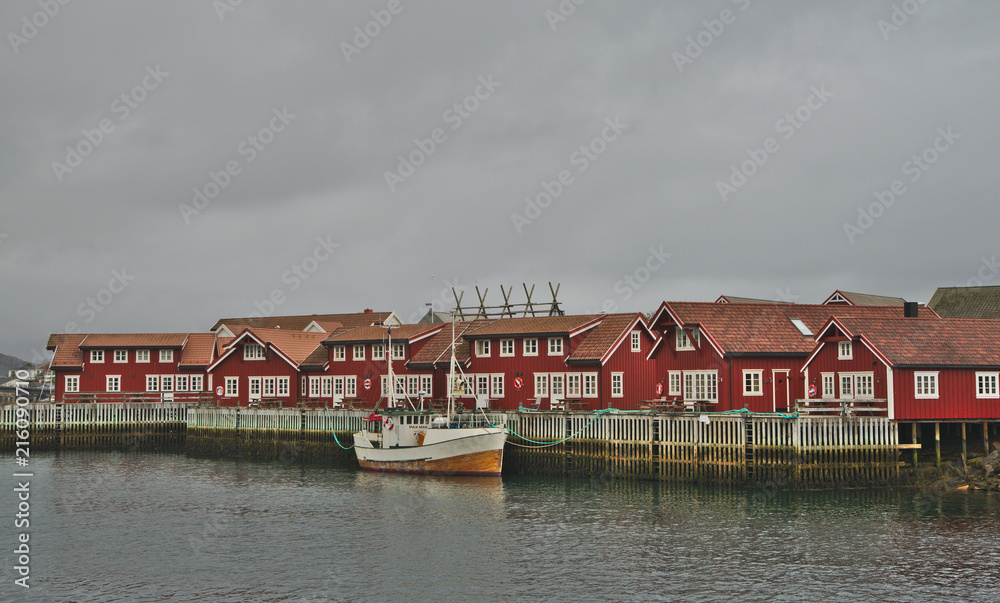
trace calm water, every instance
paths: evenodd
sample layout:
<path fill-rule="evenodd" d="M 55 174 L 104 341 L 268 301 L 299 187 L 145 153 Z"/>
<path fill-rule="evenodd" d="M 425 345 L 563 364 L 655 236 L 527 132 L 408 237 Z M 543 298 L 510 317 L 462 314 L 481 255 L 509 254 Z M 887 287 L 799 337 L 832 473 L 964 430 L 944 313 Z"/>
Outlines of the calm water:
<path fill-rule="evenodd" d="M 16 537 L 12 519 L 3 520 L 0 601 L 495 601 L 503 599 L 554 601 L 642 600 L 712 601 L 726 599 L 770 601 L 863 600 L 901 601 L 946 599 L 1000 602 L 1000 496 L 983 494 L 868 491 L 797 493 L 768 490 L 733 490 L 605 480 L 429 478 L 365 474 L 329 467 L 198 459 L 177 455 L 101 453 L 55 453 L 31 458 L 31 590 L 13 585 Z M 9 519 L 17 512 L 9 461 L 0 504 Z"/>

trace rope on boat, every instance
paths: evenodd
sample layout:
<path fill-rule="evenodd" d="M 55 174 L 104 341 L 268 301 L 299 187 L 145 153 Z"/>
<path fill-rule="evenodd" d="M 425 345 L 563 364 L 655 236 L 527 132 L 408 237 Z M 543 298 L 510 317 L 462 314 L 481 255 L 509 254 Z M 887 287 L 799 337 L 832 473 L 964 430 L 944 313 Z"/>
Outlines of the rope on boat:
<path fill-rule="evenodd" d="M 506 428 L 508 432 L 521 439 L 537 446 L 528 446 L 511 442 L 507 442 L 514 446 L 525 448 L 543 448 L 553 446 L 567 441 L 577 436 L 588 428 L 603 414 L 614 412 L 617 410 L 608 408 L 595 411 L 593 418 L 589 422 L 576 432 L 560 440 L 552 442 L 538 442 L 522 436 L 508 426 Z"/>
<path fill-rule="evenodd" d="M 353 442 L 350 447 L 346 447 L 344 446 L 340 443 L 338 438 L 337 438 L 335 430 L 330 431 L 333 435 L 335 441 L 341 449 L 345 450 L 349 450 L 353 448 L 354 448 L 355 444 Z"/>

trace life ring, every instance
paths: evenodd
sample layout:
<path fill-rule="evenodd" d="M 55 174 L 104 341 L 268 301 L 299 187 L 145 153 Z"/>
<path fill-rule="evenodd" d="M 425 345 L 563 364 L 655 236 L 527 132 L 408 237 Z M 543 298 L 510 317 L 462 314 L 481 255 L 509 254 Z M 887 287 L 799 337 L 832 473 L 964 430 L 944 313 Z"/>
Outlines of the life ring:
<path fill-rule="evenodd" d="M 388 430 L 392 430 L 394 427 L 394 423 L 391 418 L 387 417 L 384 421 L 384 425 L 387 431 Z"/>

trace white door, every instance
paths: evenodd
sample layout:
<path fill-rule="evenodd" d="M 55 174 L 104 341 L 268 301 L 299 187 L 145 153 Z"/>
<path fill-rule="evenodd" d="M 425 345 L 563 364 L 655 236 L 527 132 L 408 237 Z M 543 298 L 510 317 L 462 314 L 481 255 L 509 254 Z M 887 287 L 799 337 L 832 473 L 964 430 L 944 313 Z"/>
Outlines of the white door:
<path fill-rule="evenodd" d="M 562 408 L 565 403 L 565 375 L 561 374 L 550 374 L 550 406 L 553 408 Z"/>

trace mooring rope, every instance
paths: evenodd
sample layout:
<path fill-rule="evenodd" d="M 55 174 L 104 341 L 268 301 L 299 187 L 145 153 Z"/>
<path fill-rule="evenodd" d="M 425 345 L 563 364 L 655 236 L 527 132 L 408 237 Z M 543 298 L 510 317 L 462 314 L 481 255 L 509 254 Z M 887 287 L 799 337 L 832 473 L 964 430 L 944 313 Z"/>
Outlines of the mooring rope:
<path fill-rule="evenodd" d="M 574 433 L 560 440 L 549 442 L 541 442 L 535 441 L 520 435 L 514 430 L 508 426 L 505 428 L 513 435 L 523 440 L 538 446 L 527 446 L 509 441 L 510 445 L 526 448 L 541 448 L 553 446 L 567 441 L 575 437 L 584 431 L 599 418 L 601 414 L 616 412 L 616 409 L 602 409 L 596 411 L 592 419 L 580 429 Z"/>
<path fill-rule="evenodd" d="M 336 435 L 336 431 L 332 430 L 331 432 L 333 435 L 335 441 L 341 449 L 345 450 L 349 450 L 353 448 L 354 448 L 355 444 L 353 442 L 350 447 L 346 447 L 342 445 Z"/>

